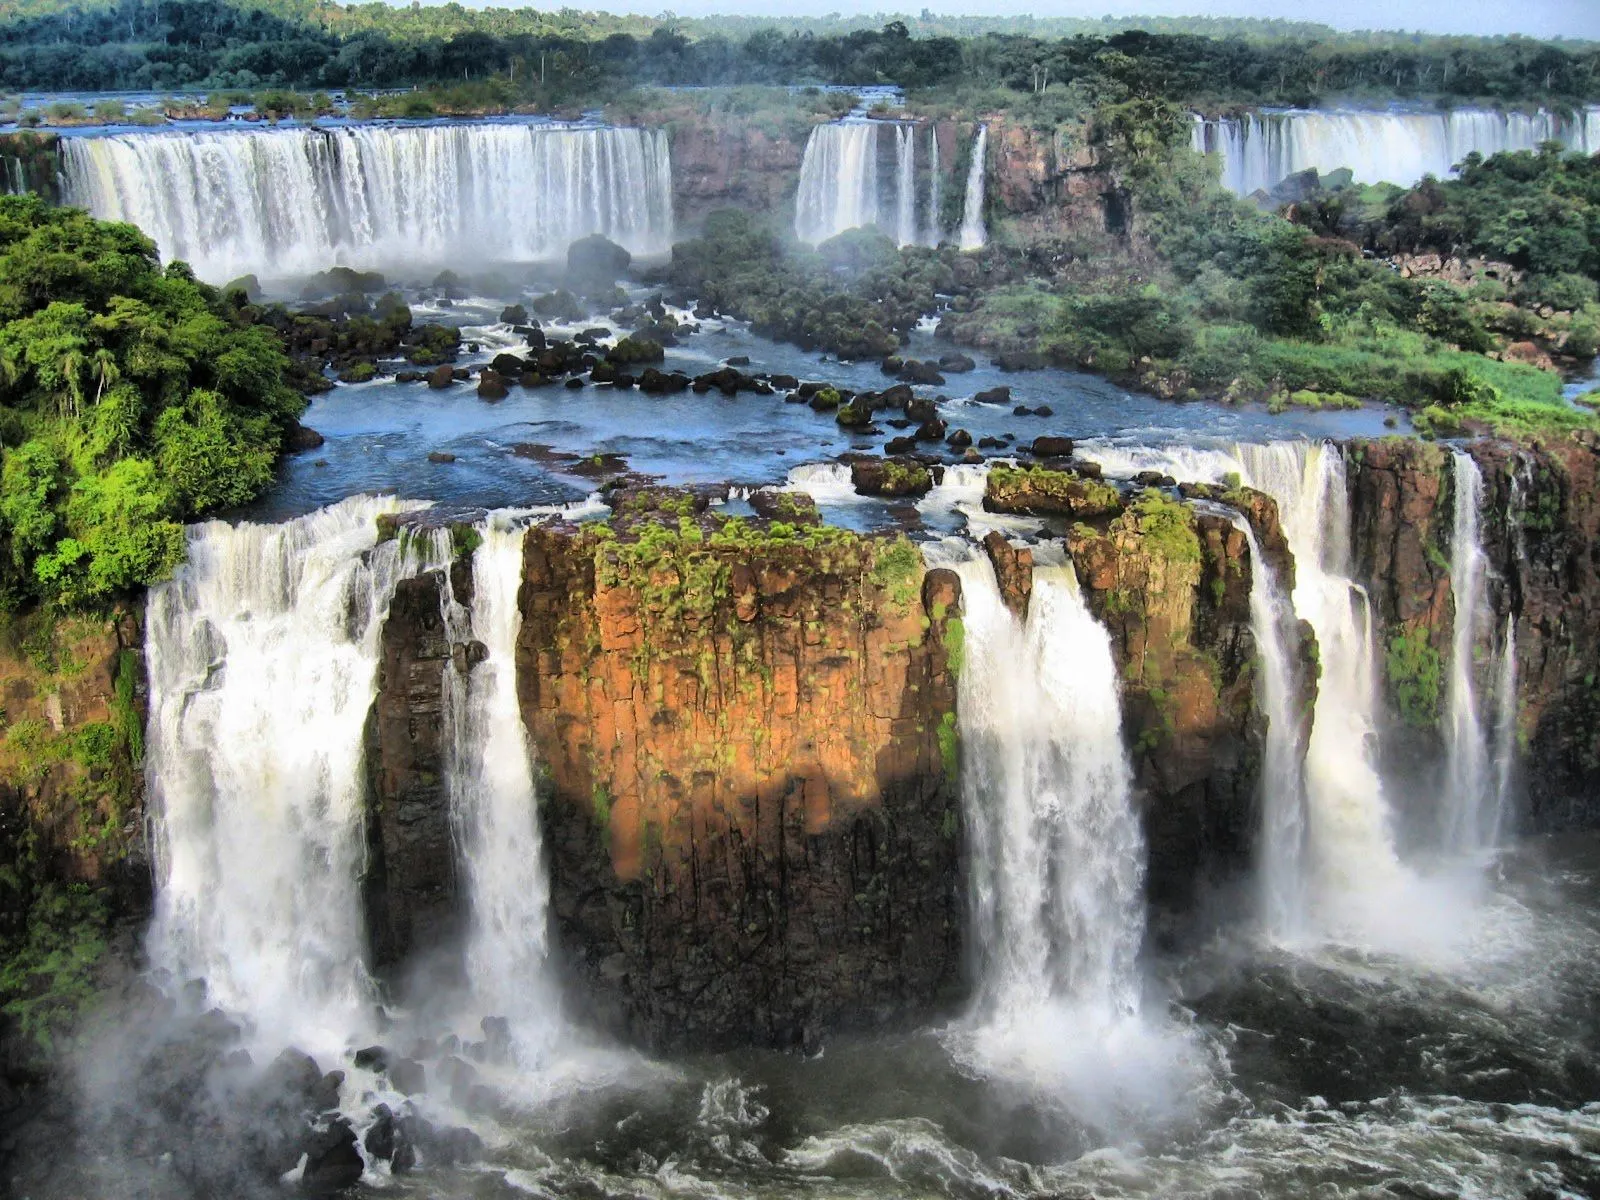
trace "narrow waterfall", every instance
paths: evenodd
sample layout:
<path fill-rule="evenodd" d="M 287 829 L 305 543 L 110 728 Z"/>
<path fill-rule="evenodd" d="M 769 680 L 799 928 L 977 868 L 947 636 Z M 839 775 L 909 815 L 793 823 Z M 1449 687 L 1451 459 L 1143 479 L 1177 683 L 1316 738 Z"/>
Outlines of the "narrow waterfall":
<path fill-rule="evenodd" d="M 1297 567 L 1292 609 L 1312 625 L 1318 644 L 1322 672 L 1303 771 L 1306 819 L 1304 873 L 1308 881 L 1308 916 L 1322 931 L 1366 936 L 1382 932 L 1383 906 L 1413 878 L 1398 858 L 1391 822 L 1391 811 L 1377 764 L 1378 700 L 1373 622 L 1367 595 L 1350 578 L 1350 515 L 1343 460 L 1337 446 L 1284 441 L 1267 445 L 1239 445 L 1232 450 L 1095 447 L 1089 451 L 1110 475 L 1129 476 L 1143 469 L 1157 469 L 1183 479 L 1218 483 L 1231 474 L 1275 498 Z M 1293 862 L 1269 868 L 1292 878 Z"/>
<path fill-rule="evenodd" d="M 1476 648 L 1488 633 L 1487 559 L 1481 539 L 1482 474 L 1472 456 L 1458 449 L 1453 455 L 1454 502 L 1450 580 L 1455 609 L 1451 660 L 1447 682 L 1445 728 L 1447 767 L 1441 809 L 1443 846 L 1454 851 L 1473 852 L 1491 848 L 1497 840 L 1500 824 L 1495 781 L 1492 774 L 1489 747 L 1479 709 L 1475 671 Z"/>
<path fill-rule="evenodd" d="M 499 124 L 459 124 L 415 127 L 370 126 L 124 134 L 62 138 L 63 199 L 103 218 L 135 223 L 155 240 L 164 259 L 184 259 L 203 278 L 219 283 L 248 272 L 271 278 L 304 275 L 338 264 L 362 267 L 413 267 L 419 264 L 499 264 L 561 258 L 572 241 L 599 232 L 641 256 L 668 252 L 673 231 L 670 154 L 665 132 L 628 128 L 589 128 Z"/>
<path fill-rule="evenodd" d="M 1496 709 L 1494 752 L 1495 800 L 1498 818 L 1502 831 L 1510 818 L 1518 750 L 1518 674 L 1515 614 L 1507 615 L 1501 644 L 1495 696 Z"/>
<path fill-rule="evenodd" d="M 1294 706 L 1295 695 L 1283 627 L 1295 618 L 1248 521 L 1235 513 L 1233 523 L 1248 541 L 1252 574 L 1250 602 L 1252 631 L 1260 661 L 1256 694 L 1267 723 L 1260 791 L 1262 817 L 1257 873 L 1261 888 L 1260 905 L 1264 926 L 1270 935 L 1281 938 L 1297 935 L 1305 921 L 1307 896 L 1306 859 L 1307 822 L 1298 721 Z"/>
<path fill-rule="evenodd" d="M 1472 152 L 1487 156 L 1504 151 L 1533 149 L 1545 141 L 1557 141 L 1585 153 L 1600 151 L 1600 108 L 1591 107 L 1570 117 L 1542 109 L 1530 114 L 1480 109 L 1457 109 L 1447 113 L 1384 111 L 1271 111 L 1218 120 L 1195 120 L 1192 137 L 1194 149 L 1222 156 L 1222 184 L 1239 196 L 1270 189 L 1290 175 L 1313 167 L 1323 173 L 1347 167 L 1360 182 L 1388 182 L 1409 186 L 1428 174 L 1443 177 Z"/>
<path fill-rule="evenodd" d="M 896 156 L 897 160 L 896 179 L 897 244 L 902 247 L 917 243 L 915 151 L 915 128 L 909 124 L 896 127 Z"/>
<path fill-rule="evenodd" d="M 795 235 L 800 241 L 815 245 L 851 228 L 856 228 L 879 222 L 878 185 L 877 122 L 849 121 L 819 125 L 811 131 L 803 157 L 796 200 Z"/>
<path fill-rule="evenodd" d="M 943 241 L 942 194 L 942 180 L 937 126 L 930 125 L 929 131 L 930 179 L 926 237 L 928 245 L 936 247 Z"/>
<path fill-rule="evenodd" d="M 1141 831 L 1131 800 L 1131 773 L 1122 744 L 1118 681 L 1108 636 L 1084 605 L 1070 567 L 1038 568 L 1026 623 L 1019 623 L 1004 606 L 989 563 L 981 557 L 959 564 L 964 596 L 965 651 L 958 701 L 963 791 L 970 835 L 975 944 L 978 949 L 980 1006 L 987 1021 L 1022 1032 L 1045 1007 L 1068 1007 L 1085 1023 L 1102 1026 L 1139 1011 L 1137 960 L 1144 928 L 1142 889 L 1145 857 Z"/>
<path fill-rule="evenodd" d="M 524 527 L 510 514 L 493 514 L 477 528 L 482 541 L 473 552 L 470 606 L 463 606 L 451 590 L 444 599 L 445 619 L 453 644 L 481 644 L 483 657 L 464 674 L 455 666 L 446 672 L 446 701 L 451 727 L 448 783 L 459 848 L 468 881 L 470 927 L 466 955 L 474 1002 L 485 1012 L 509 1019 L 518 1048 L 533 1054 L 548 1044 L 556 1007 L 546 976 L 548 887 L 535 798 L 533 754 L 516 695 L 515 650 L 521 620 L 516 598 L 522 580 Z"/>
<path fill-rule="evenodd" d="M 1375 896 L 1375 889 L 1400 882 L 1403 872 L 1396 853 L 1390 810 L 1376 761 L 1377 695 L 1372 615 L 1366 594 L 1350 580 L 1349 506 L 1342 455 L 1334 445 L 1277 443 L 1239 448 L 1247 482 L 1275 497 L 1296 564 L 1295 612 L 1310 623 L 1317 636 L 1321 666 L 1318 697 L 1305 761 L 1309 843 L 1313 866 L 1336 921 L 1349 898 Z"/>
<path fill-rule="evenodd" d="M 959 238 L 959 248 L 964 251 L 980 249 L 986 244 L 987 236 L 984 213 L 988 126 L 980 126 L 974 144 L 965 192 L 963 216 Z"/>
<path fill-rule="evenodd" d="M 356 881 L 362 864 L 362 731 L 374 694 L 381 627 L 397 580 L 447 560 L 449 539 L 412 538 L 377 543 L 376 517 L 405 508 L 397 501 L 362 496 L 281 525 L 210 523 L 190 528 L 187 563 L 149 594 L 146 643 L 149 689 L 146 775 L 156 869 L 156 907 L 148 942 L 152 961 L 177 983 L 203 977 L 210 1002 L 249 1017 L 263 1036 L 310 1050 L 342 1048 L 347 1034 L 368 1024 L 371 988 L 363 967 L 364 939 Z"/>

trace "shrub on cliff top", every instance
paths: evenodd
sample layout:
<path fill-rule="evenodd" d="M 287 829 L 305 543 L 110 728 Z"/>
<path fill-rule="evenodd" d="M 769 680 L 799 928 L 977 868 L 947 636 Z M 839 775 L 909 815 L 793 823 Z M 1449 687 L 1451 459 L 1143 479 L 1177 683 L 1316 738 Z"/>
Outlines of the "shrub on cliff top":
<path fill-rule="evenodd" d="M 97 221 L 78 211 L 48 207 L 34 197 L 2 197 L 0 203 L 0 466 L 0 604 L 10 607 L 35 599 L 73 607 L 162 579 L 183 556 L 182 521 L 253 499 L 269 485 L 284 433 L 304 407 L 305 400 L 283 382 L 288 363 L 270 330 L 242 323 L 213 290 L 197 283 L 181 262 L 161 269 L 152 243 L 131 226 Z"/>

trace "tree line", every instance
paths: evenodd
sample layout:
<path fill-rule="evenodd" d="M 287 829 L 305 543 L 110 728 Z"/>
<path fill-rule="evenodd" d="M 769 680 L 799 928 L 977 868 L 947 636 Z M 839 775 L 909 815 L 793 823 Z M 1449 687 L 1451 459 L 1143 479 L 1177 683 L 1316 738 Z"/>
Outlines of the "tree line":
<path fill-rule="evenodd" d="M 391 88 L 500 78 L 533 94 L 556 87 L 573 97 L 596 97 L 629 85 L 804 84 L 819 83 L 937 88 L 979 82 L 1025 92 L 1109 78 L 1128 94 L 1205 107 L 1253 104 L 1307 104 L 1328 96 L 1573 105 L 1600 97 L 1600 45 L 1532 40 L 1319 34 L 1314 26 L 1263 24 L 1262 30 L 1212 23 L 1221 36 L 1186 31 L 1183 23 L 1157 23 L 1159 30 L 1124 28 L 1052 38 L 1033 31 L 920 36 L 903 20 L 872 28 L 763 24 L 732 18 L 687 22 L 576 12 L 369 4 L 344 7 L 305 0 L 276 0 L 271 5 L 209 0 L 117 0 L 113 3 L 61 5 L 49 0 L 0 5 L 0 87 L 39 90 L 170 90 L 194 88 Z M 942 27 L 929 16 L 916 23 L 919 30 Z"/>

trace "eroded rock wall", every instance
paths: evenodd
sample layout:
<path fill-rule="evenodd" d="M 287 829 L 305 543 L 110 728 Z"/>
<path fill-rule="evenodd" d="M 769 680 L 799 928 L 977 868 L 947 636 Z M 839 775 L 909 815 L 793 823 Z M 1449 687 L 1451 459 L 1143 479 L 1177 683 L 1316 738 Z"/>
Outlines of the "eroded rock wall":
<path fill-rule="evenodd" d="M 926 575 L 910 543 L 816 530 L 785 542 L 762 536 L 716 545 L 658 526 L 622 534 L 557 527 L 533 529 L 526 540 L 518 678 L 523 710 L 546 782 L 542 816 L 550 863 L 555 940 L 597 1019 L 652 1047 L 808 1043 L 828 1029 L 874 1027 L 926 1018 L 959 996 L 961 977 L 960 811 L 952 772 L 959 581 L 948 571 Z"/>

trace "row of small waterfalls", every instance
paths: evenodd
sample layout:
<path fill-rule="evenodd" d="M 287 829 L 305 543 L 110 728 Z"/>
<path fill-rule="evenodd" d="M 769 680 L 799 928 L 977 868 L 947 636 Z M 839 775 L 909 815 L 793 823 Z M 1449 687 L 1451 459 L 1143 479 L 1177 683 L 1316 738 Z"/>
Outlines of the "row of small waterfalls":
<path fill-rule="evenodd" d="M 961 250 L 978 250 L 988 241 L 984 213 L 988 127 L 980 126 L 972 142 L 959 223 L 950 230 L 943 209 L 945 181 L 938 126 L 873 120 L 848 120 L 817 126 L 808 138 L 798 184 L 794 229 L 798 239 L 813 246 L 850 229 L 875 226 L 894 236 L 899 246 L 936 245 L 953 239 Z"/>
<path fill-rule="evenodd" d="M 393 500 L 357 497 L 282 525 L 208 523 L 191 529 L 187 565 L 151 595 L 147 628 L 150 692 L 148 778 L 159 879 L 151 958 L 175 979 L 203 978 L 214 1002 L 248 1015 L 264 1040 L 335 1052 L 369 1028 L 378 991 L 363 965 L 363 723 L 375 694 L 380 633 L 397 581 L 451 562 L 447 530 L 378 541 L 377 517 L 417 507 Z M 1272 942 L 1381 940 L 1398 907 L 1413 903 L 1424 862 L 1482 863 L 1505 831 L 1513 766 L 1514 631 L 1488 629 L 1479 470 L 1467 454 L 1455 455 L 1451 580 L 1457 605 L 1434 833 L 1403 851 L 1376 748 L 1380 736 L 1372 616 L 1350 574 L 1343 459 L 1336 446 L 1294 442 L 1216 450 L 1104 449 L 1108 475 L 1156 469 L 1201 482 L 1238 478 L 1276 497 L 1298 569 L 1292 594 L 1254 552 L 1251 615 L 1259 662 L 1257 697 L 1267 728 L 1261 783 L 1257 923 Z M 1110 639 L 1083 601 L 1071 562 L 1044 542 L 1025 618 L 1003 604 L 990 564 L 969 540 L 950 537 L 926 545 L 929 565 L 954 567 L 962 579 L 966 646 L 958 696 L 976 1000 L 963 1051 L 988 1070 L 1038 1069 L 1038 1055 L 1139 1020 L 1145 861 Z M 505 1014 L 525 1067 L 534 1069 L 559 1023 L 550 976 L 534 753 L 518 710 L 513 663 L 524 529 L 541 511 L 494 512 L 479 524 L 468 607 L 444 584 L 440 620 L 452 643 L 479 645 L 484 660 L 465 674 L 447 668 L 443 716 L 454 839 L 471 918 L 465 958 L 472 1011 Z M 1308 744 L 1294 710 L 1285 637 L 1298 618 L 1312 624 L 1323 669 Z"/>
<path fill-rule="evenodd" d="M 1569 115 L 1541 109 L 1531 113 L 1465 108 L 1442 112 L 1335 110 L 1266 111 L 1213 119 L 1194 117 L 1191 140 L 1195 151 L 1220 155 L 1222 184 L 1240 197 L 1270 191 L 1287 177 L 1313 168 L 1323 174 L 1348 169 L 1357 182 L 1411 185 L 1428 175 L 1444 178 L 1472 153 L 1489 157 L 1500 152 L 1532 150 L 1549 141 L 1589 155 L 1600 151 L 1600 107 L 1590 107 Z"/>
<path fill-rule="evenodd" d="M 671 156 L 666 132 L 638 128 L 472 122 L 417 126 L 362 124 L 332 127 L 88 134 L 61 138 L 61 198 L 104 218 L 133 222 L 153 237 L 165 258 L 186 260 L 202 278 L 220 282 L 248 273 L 274 278 L 308 275 L 337 263 L 371 269 L 415 263 L 483 265 L 560 259 L 572 241 L 598 232 L 644 258 L 667 254 L 675 235 Z M 1551 140 L 1588 153 L 1600 150 L 1600 107 L 1571 115 L 1460 109 L 1449 112 L 1269 111 L 1218 119 L 1194 118 L 1193 146 L 1220 157 L 1224 185 L 1241 196 L 1269 190 L 1297 171 L 1348 169 L 1358 181 L 1412 184 L 1427 174 L 1444 176 L 1469 155 L 1532 148 Z M 960 164 L 942 161 L 939 126 L 885 120 L 849 119 L 813 128 L 805 148 L 796 192 L 794 230 L 798 240 L 814 245 L 854 227 L 878 226 L 902 245 L 953 243 L 968 251 L 985 245 L 988 128 L 980 125 L 969 147 L 964 182 L 950 177 Z M 0 161 L 0 186 L 12 192 L 29 186 L 21 160 Z M 961 198 L 947 214 L 946 196 Z"/>

